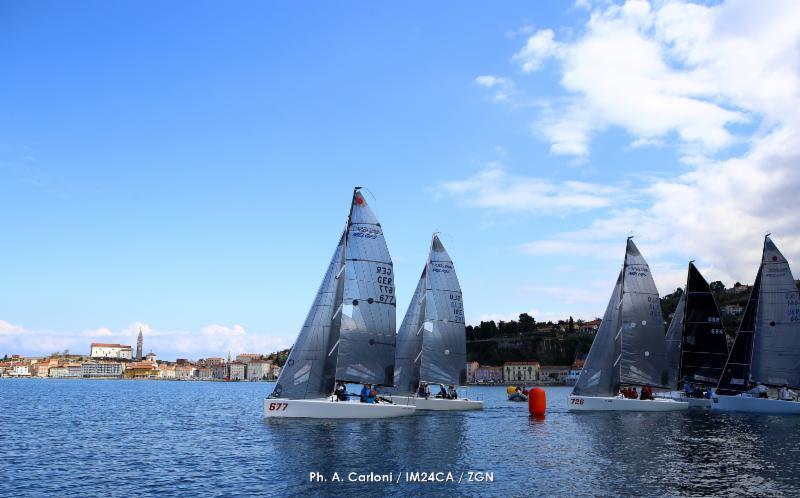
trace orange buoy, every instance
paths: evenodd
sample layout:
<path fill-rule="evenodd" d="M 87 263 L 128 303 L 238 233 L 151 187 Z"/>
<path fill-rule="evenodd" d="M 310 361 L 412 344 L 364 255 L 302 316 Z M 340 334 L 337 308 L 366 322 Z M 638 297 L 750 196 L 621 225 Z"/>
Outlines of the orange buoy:
<path fill-rule="evenodd" d="M 535 387 L 530 390 L 528 394 L 528 403 L 530 415 L 536 417 L 544 417 L 546 410 L 546 392 L 541 388 Z"/>

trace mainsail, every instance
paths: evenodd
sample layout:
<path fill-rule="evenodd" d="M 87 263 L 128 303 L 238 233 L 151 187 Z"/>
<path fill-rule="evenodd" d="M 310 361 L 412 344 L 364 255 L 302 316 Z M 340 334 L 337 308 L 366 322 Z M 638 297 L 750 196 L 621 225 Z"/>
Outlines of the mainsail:
<path fill-rule="evenodd" d="M 687 279 L 685 315 L 683 321 L 683 327 L 679 381 L 713 385 L 718 383 L 728 355 L 727 342 L 721 320 L 720 313 L 713 294 L 708 283 L 694 265 L 690 261 Z"/>
<path fill-rule="evenodd" d="M 664 327 L 659 295 L 647 263 L 630 237 L 627 244 L 622 286 L 621 334 L 620 355 L 620 380 L 621 384 L 644 385 L 648 384 L 654 387 L 668 387 L 669 377 L 669 368 L 664 339 Z"/>
<path fill-rule="evenodd" d="M 293 399 L 313 398 L 330 395 L 333 391 L 336 380 L 392 386 L 394 366 L 395 334 L 395 300 L 393 267 L 380 225 L 357 188 L 354 192 L 347 224 L 309 313 L 278 380 L 272 396 Z"/>
<path fill-rule="evenodd" d="M 388 386 L 393 384 L 396 331 L 396 309 L 393 265 L 384 238 L 382 228 L 360 192 L 355 190 L 348 225 L 345 253 L 344 290 L 341 314 L 341 329 L 335 379 L 357 383 L 367 383 Z"/>
<path fill-rule="evenodd" d="M 745 313 L 718 387 L 719 394 L 733 394 L 747 390 L 750 384 L 761 383 L 766 385 L 800 387 L 800 296 L 787 261 L 767 235 L 764 244 L 761 263 Z"/>
<path fill-rule="evenodd" d="M 620 300 L 622 289 L 622 272 L 621 270 L 601 322 L 578 380 L 572 391 L 572 395 L 595 396 L 604 397 L 617 395 L 619 388 L 619 366 L 617 362 L 619 355 L 619 334 L 618 336 Z"/>
<path fill-rule="evenodd" d="M 420 381 L 456 385 L 466 385 L 466 346 L 462 294 L 452 261 L 439 238 L 434 233 L 428 259 L 422 273 L 412 300 L 398 333 L 397 360 L 395 370 L 395 385 L 400 393 L 414 393 Z"/>
<path fill-rule="evenodd" d="M 669 364 L 669 369 L 670 373 L 669 380 L 669 384 L 671 388 L 677 388 L 680 375 L 681 346 L 683 331 L 685 303 L 686 299 L 686 293 L 682 292 L 675 310 L 666 335 L 666 352 Z"/>
<path fill-rule="evenodd" d="M 751 377 L 753 381 L 775 386 L 787 384 L 791 387 L 800 387 L 800 296 L 787 261 L 769 237 L 766 236 L 762 259 L 760 292 L 756 322 L 756 333 L 754 338 Z"/>

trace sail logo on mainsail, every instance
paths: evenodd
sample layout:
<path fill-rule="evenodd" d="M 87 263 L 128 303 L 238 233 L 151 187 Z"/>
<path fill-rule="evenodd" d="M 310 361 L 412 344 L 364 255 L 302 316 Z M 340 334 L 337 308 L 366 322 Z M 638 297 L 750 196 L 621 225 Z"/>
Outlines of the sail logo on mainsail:
<path fill-rule="evenodd" d="M 383 235 L 382 231 L 379 227 L 370 225 L 371 226 L 354 226 L 355 233 L 351 234 L 355 237 L 360 237 L 374 239 L 378 237 Z"/>

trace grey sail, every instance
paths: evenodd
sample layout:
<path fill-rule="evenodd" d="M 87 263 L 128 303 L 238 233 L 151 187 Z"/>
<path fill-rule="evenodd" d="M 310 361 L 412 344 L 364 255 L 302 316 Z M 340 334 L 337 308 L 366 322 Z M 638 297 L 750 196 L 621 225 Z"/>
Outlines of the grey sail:
<path fill-rule="evenodd" d="M 670 388 L 677 389 L 678 385 L 681 354 L 681 345 L 682 341 L 686 293 L 682 292 L 668 329 L 666 337 L 666 353 L 669 365 L 669 383 Z"/>
<path fill-rule="evenodd" d="M 622 290 L 622 271 L 620 271 L 618 278 L 601 322 L 578 380 L 572 391 L 572 395 L 593 396 L 605 397 L 617 395 L 619 388 L 619 367 L 617 361 L 619 354 L 619 339 L 618 334 L 620 302 Z"/>
<path fill-rule="evenodd" d="M 415 392 L 419 383 L 419 361 L 422 349 L 423 331 L 423 326 L 425 319 L 425 305 L 427 270 L 427 263 L 418 282 L 411 302 L 399 329 L 397 337 L 397 345 L 394 375 L 394 384 L 397 394 L 411 394 Z"/>
<path fill-rule="evenodd" d="M 434 234 L 427 269 L 427 279 L 424 310 L 425 318 L 423 329 L 422 352 L 420 358 L 420 380 L 432 383 L 439 383 L 453 385 L 466 385 L 466 346 L 465 327 L 462 294 L 453 263 L 438 237 Z"/>
<path fill-rule="evenodd" d="M 360 192 L 356 190 L 353 197 L 346 236 L 343 298 L 341 312 L 341 323 L 335 379 L 350 382 L 389 386 L 393 385 L 396 332 L 396 309 L 393 264 L 387 248 L 381 226 Z"/>
<path fill-rule="evenodd" d="M 301 330 L 277 381 L 275 388 L 271 396 L 292 399 L 300 399 L 324 397 L 333 392 L 335 380 L 333 374 L 335 367 L 335 357 L 328 354 L 339 337 L 338 320 L 334 319 L 334 315 L 340 306 L 343 288 L 343 280 L 336 277 L 344 264 L 345 232 L 343 233 Z"/>
<path fill-rule="evenodd" d="M 769 237 L 765 237 L 761 268 L 761 276 L 754 336 L 750 377 L 753 382 L 760 382 L 768 385 L 781 386 L 785 383 L 792 387 L 800 387 L 800 296 L 787 261 Z"/>
<path fill-rule="evenodd" d="M 659 295 L 647 263 L 631 239 L 627 243 L 625 263 L 623 271 L 623 292 L 622 296 L 620 378 L 622 384 L 645 385 L 667 388 L 669 380 L 669 370 L 664 337 L 664 326 Z"/>

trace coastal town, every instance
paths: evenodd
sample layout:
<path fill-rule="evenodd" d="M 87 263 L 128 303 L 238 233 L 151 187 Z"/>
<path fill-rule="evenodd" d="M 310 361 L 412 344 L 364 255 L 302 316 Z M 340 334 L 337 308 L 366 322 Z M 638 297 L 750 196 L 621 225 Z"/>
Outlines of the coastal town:
<path fill-rule="evenodd" d="M 229 352 L 227 358 L 211 357 L 192 360 L 179 358 L 174 361 L 159 360 L 154 352 L 143 353 L 144 338 L 140 329 L 135 356 L 131 345 L 111 343 L 91 343 L 89 355 L 72 355 L 67 351 L 43 357 L 28 357 L 15 354 L 0 360 L 0 377 L 71 379 L 147 379 L 195 381 L 273 381 L 280 375 L 281 367 L 279 363 L 286 357 L 277 352 L 267 355 L 249 353 L 237 354 L 233 360 Z"/>

